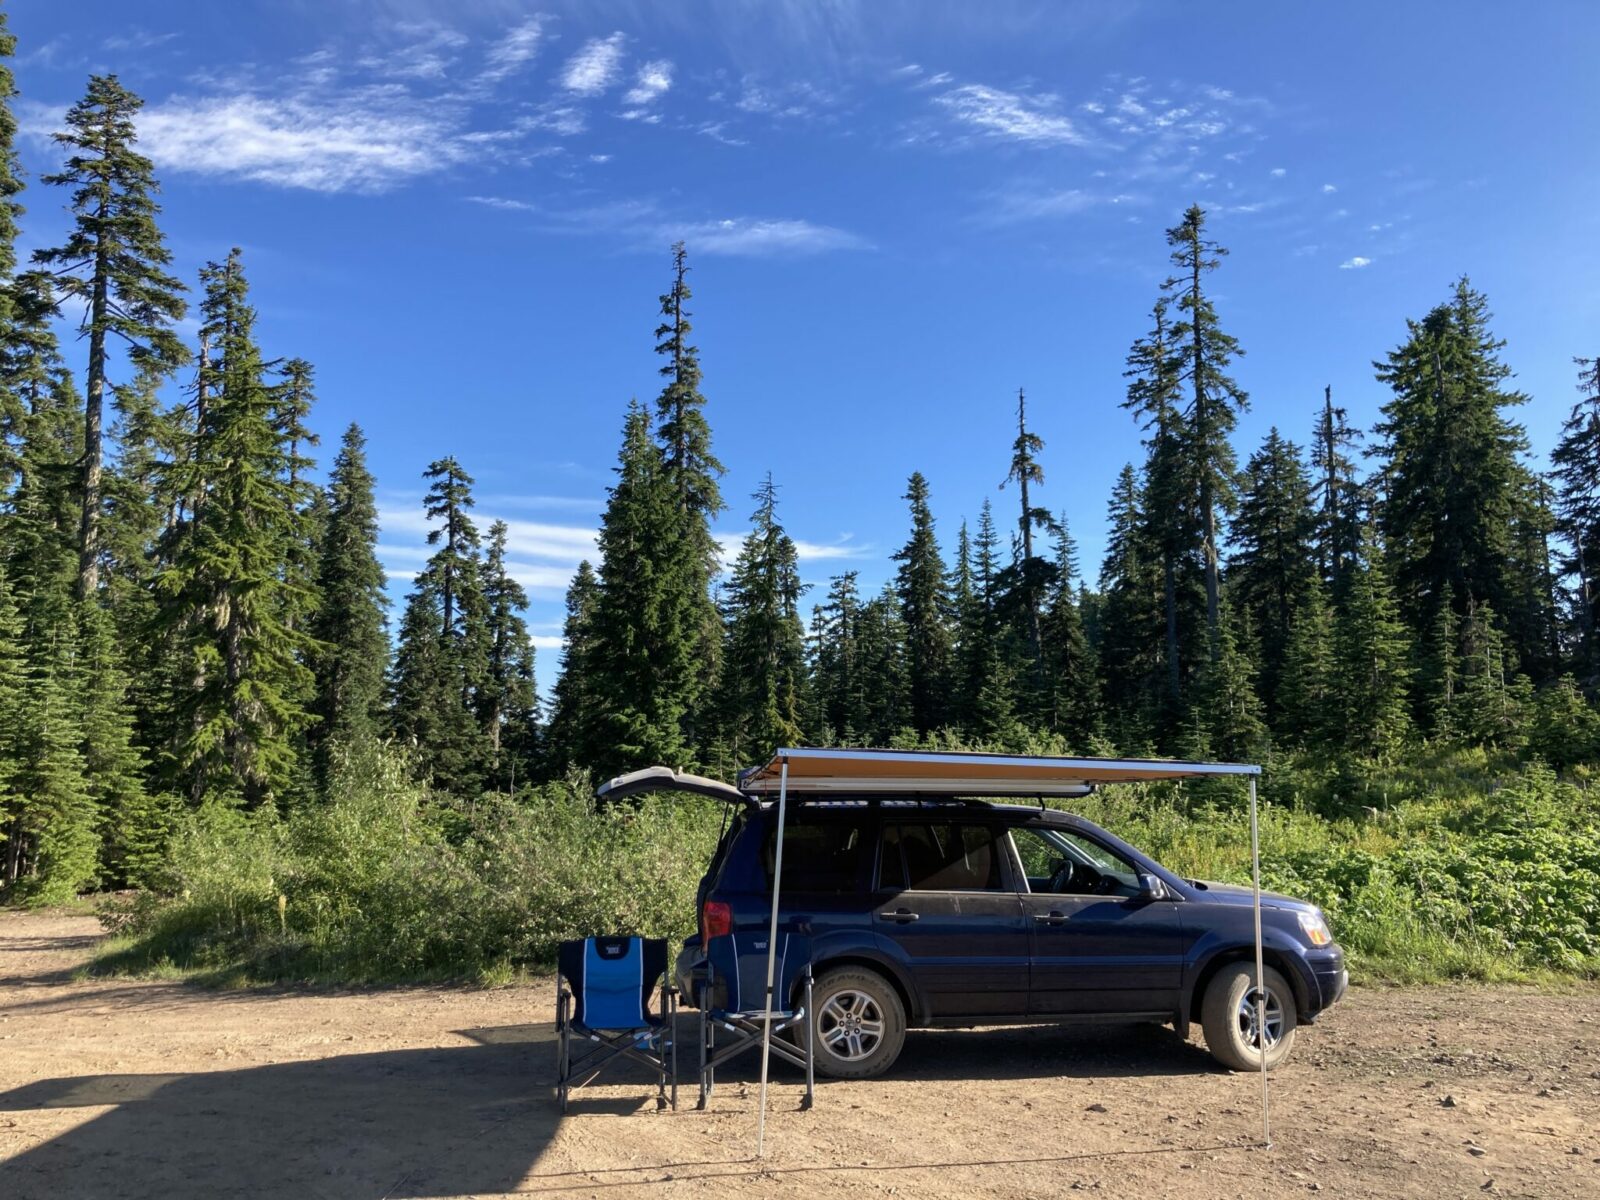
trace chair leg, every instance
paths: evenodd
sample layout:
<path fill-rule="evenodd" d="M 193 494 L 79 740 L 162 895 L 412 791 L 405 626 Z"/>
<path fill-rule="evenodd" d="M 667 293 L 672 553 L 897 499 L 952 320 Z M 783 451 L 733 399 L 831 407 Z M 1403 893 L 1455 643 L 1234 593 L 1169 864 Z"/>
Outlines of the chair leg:
<path fill-rule="evenodd" d="M 699 1019 L 700 1025 L 700 1080 L 698 1108 L 704 1110 L 707 1106 L 711 1094 L 713 1078 L 710 1057 L 713 1049 L 714 1027 L 709 1021 L 705 1004 L 707 999 L 703 996 Z"/>
<path fill-rule="evenodd" d="M 814 1039 L 815 1019 L 812 1000 L 813 978 L 809 965 L 805 969 L 803 1009 L 805 1018 L 803 1044 L 806 1066 L 806 1089 L 803 1108 L 808 1110 L 814 1105 Z"/>
<path fill-rule="evenodd" d="M 668 996 L 668 1026 L 671 1037 L 671 1107 L 675 1111 L 677 1107 L 678 1061 L 677 1055 L 678 1049 L 677 1016 L 678 1018 L 677 994 L 675 990 Z"/>
<path fill-rule="evenodd" d="M 557 1097 L 559 1109 L 563 1114 L 567 1112 L 569 1089 L 570 1057 L 568 1009 L 568 994 L 563 990 L 558 997 L 557 1018 Z"/>

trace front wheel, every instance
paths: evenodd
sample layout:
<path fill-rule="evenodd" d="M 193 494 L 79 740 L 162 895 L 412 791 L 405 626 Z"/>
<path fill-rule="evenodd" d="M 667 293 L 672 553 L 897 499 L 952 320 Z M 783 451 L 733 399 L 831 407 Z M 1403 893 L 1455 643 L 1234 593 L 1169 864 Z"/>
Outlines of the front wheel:
<path fill-rule="evenodd" d="M 821 1074 L 836 1078 L 860 1079 L 878 1076 L 890 1068 L 904 1045 L 905 1011 L 896 989 L 879 972 L 864 968 L 849 966 L 826 971 L 814 983 L 812 993 L 813 1011 L 809 1017 L 815 1050 L 815 1069 Z"/>
<path fill-rule="evenodd" d="M 1254 964 L 1240 962 L 1223 967 L 1209 984 L 1202 1004 L 1202 1024 L 1207 1048 L 1215 1060 L 1234 1071 L 1260 1071 L 1262 1063 Z M 1280 973 L 1268 966 L 1263 975 L 1266 990 L 1265 1017 L 1266 1066 L 1270 1071 L 1282 1063 L 1292 1049 L 1298 1018 L 1292 989 Z"/>

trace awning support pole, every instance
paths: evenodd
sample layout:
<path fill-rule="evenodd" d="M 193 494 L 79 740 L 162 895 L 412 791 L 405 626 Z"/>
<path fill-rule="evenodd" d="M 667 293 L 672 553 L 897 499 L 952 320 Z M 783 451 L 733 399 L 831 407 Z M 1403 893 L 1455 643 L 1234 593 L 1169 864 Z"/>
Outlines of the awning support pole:
<path fill-rule="evenodd" d="M 1257 1039 L 1260 1052 L 1260 1070 L 1262 1098 L 1263 1148 L 1270 1149 L 1272 1145 L 1270 1129 L 1267 1055 L 1266 995 L 1264 979 L 1264 958 L 1262 924 L 1258 804 L 1256 780 L 1251 775 L 1249 782 L 1253 885 L 1254 930 L 1255 942 Z"/>
<path fill-rule="evenodd" d="M 764 1129 L 767 1106 L 767 1087 L 772 1023 L 774 1014 L 774 990 L 775 980 L 778 912 L 784 845 L 788 760 L 785 756 L 780 763 L 780 782 L 778 798 L 778 820 L 773 875 L 773 887 L 769 927 L 768 952 L 760 1081 L 757 1158 L 764 1156 Z M 811 1013 L 806 1013 L 807 1020 L 811 1020 Z"/>

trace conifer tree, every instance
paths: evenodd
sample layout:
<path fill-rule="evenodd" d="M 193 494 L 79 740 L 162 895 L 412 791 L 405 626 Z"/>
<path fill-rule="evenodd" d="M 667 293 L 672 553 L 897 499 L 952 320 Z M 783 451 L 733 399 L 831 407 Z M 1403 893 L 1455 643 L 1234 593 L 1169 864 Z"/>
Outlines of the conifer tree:
<path fill-rule="evenodd" d="M 529 598 L 520 583 L 510 573 L 507 557 L 508 525 L 499 519 L 490 525 L 488 548 L 483 565 L 483 587 L 487 625 L 487 660 L 484 680 L 478 695 L 478 716 L 489 743 L 491 781 L 499 791 L 514 791 L 516 778 L 527 779 L 536 747 L 537 697 L 534 675 L 534 652 L 525 617 Z"/>
<path fill-rule="evenodd" d="M 667 382 L 656 403 L 657 430 L 667 484 L 676 497 L 684 528 L 682 536 L 664 549 L 683 560 L 670 568 L 674 574 L 687 574 L 692 625 L 701 669 L 693 676 L 682 720 L 691 742 L 701 736 L 699 714 L 720 671 L 717 659 L 722 639 L 721 621 L 710 593 L 710 583 L 719 571 L 718 548 L 709 524 L 724 508 L 718 481 L 725 469 L 711 450 L 711 430 L 703 412 L 706 400 L 700 390 L 702 376 L 697 349 L 691 342 L 687 256 L 683 241 L 672 246 L 673 280 L 670 290 L 660 298 L 662 321 L 656 330 L 656 350 L 665 360 L 659 370 Z"/>
<path fill-rule="evenodd" d="M 1356 554 L 1360 539 L 1362 490 L 1356 476 L 1356 468 L 1351 457 L 1358 435 L 1348 423 L 1346 409 L 1332 405 L 1330 385 L 1325 387 L 1323 406 L 1317 416 L 1310 458 L 1313 486 L 1316 493 L 1316 540 L 1319 570 L 1324 584 L 1336 586 L 1345 566 Z"/>
<path fill-rule="evenodd" d="M 284 624 L 293 584 L 286 579 L 286 552 L 301 530 L 289 500 L 285 467 L 287 448 L 273 422 L 275 400 L 254 335 L 255 319 L 238 249 L 223 264 L 211 263 L 202 273 L 204 327 L 213 339 L 212 399 L 194 436 L 193 452 L 180 471 L 179 492 L 198 498 L 188 521 L 173 530 L 167 566 L 156 575 L 158 630 L 171 634 L 187 681 L 177 701 L 171 756 L 192 802 L 211 794 L 237 796 L 250 806 L 287 799 L 299 780 L 298 737 L 312 719 L 303 706 L 313 684 L 303 658 L 310 645 L 305 634 Z"/>
<path fill-rule="evenodd" d="M 1242 627 L 1248 619 L 1242 610 L 1236 610 L 1224 598 L 1217 644 L 1207 657 L 1200 671 L 1195 692 L 1197 710 L 1191 719 L 1207 727 L 1209 752 L 1227 760 L 1236 761 L 1258 760 L 1264 753 L 1267 739 L 1262 707 L 1255 690 L 1255 669 L 1245 648 Z"/>
<path fill-rule="evenodd" d="M 857 585 L 858 573 L 851 571 L 832 578 L 825 602 L 814 609 L 811 639 L 812 681 L 815 710 L 814 730 L 823 744 L 857 745 L 872 727 L 867 712 L 867 689 L 871 682 L 865 676 L 860 647 L 862 606 Z"/>
<path fill-rule="evenodd" d="M 1247 408 L 1247 395 L 1226 372 L 1233 358 L 1243 354 L 1236 339 L 1222 330 L 1214 307 L 1202 284 L 1206 274 L 1216 269 L 1228 251 L 1204 235 L 1205 215 L 1199 205 L 1191 205 L 1180 224 L 1166 231 L 1175 273 L 1164 282 L 1163 290 L 1175 299 L 1181 316 L 1170 331 L 1179 387 L 1187 383 L 1189 399 L 1183 430 L 1184 451 L 1196 485 L 1207 605 L 1207 624 L 1214 650 L 1222 645 L 1218 639 L 1220 570 L 1219 543 L 1219 513 L 1232 512 L 1235 496 L 1235 459 L 1229 439 L 1236 422 L 1236 412 Z"/>
<path fill-rule="evenodd" d="M 1037 458 L 1045 446 L 1041 438 L 1027 427 L 1024 389 L 1019 388 L 1017 399 L 1017 427 L 1009 473 L 1001 486 L 1014 481 L 1018 486 L 1020 505 L 1015 559 L 1004 586 L 1008 607 L 1016 621 L 1026 653 L 1026 679 L 1031 702 L 1029 716 L 1036 721 L 1046 715 L 1048 683 L 1042 647 L 1040 618 L 1046 592 L 1052 588 L 1052 567 L 1048 560 L 1035 553 L 1034 533 L 1051 529 L 1052 519 L 1048 509 L 1033 503 L 1029 487 L 1044 485 L 1044 472 Z"/>
<path fill-rule="evenodd" d="M 1392 549 L 1396 595 L 1414 638 L 1423 638 L 1438 598 L 1450 590 L 1459 616 L 1483 604 L 1504 612 L 1518 588 L 1511 565 L 1512 526 L 1524 471 L 1517 457 L 1525 448 L 1524 432 L 1502 412 L 1527 398 L 1504 387 L 1512 372 L 1497 356 L 1504 343 L 1491 334 L 1486 299 L 1462 277 L 1449 301 L 1436 307 L 1420 321 L 1408 321 L 1408 338 L 1377 365 L 1377 379 L 1394 389 L 1378 426 L 1387 492 L 1379 517 L 1385 541 Z M 1541 652 L 1536 642 L 1516 646 L 1519 655 Z"/>
<path fill-rule="evenodd" d="M 863 605 L 857 642 L 864 697 L 866 737 L 870 745 L 887 745 L 912 728 L 913 716 L 908 629 L 901 615 L 901 604 L 893 583 L 887 583 L 881 593 Z"/>
<path fill-rule="evenodd" d="M 319 512 L 323 494 L 308 474 L 317 465 L 307 452 L 321 441 L 306 421 L 315 402 L 313 364 L 295 357 L 279 367 L 281 380 L 274 389 L 272 423 L 280 443 L 284 448 L 285 495 L 295 531 L 287 543 L 285 558 L 285 625 L 291 629 L 305 626 L 319 603 L 315 588 Z"/>
<path fill-rule="evenodd" d="M 1600 694 L 1600 358 L 1578 360 L 1580 397 L 1563 423 L 1560 439 L 1551 456 L 1556 492 L 1557 529 L 1570 550 L 1562 566 L 1573 583 L 1574 624 L 1577 636 L 1576 657 L 1577 679 L 1593 693 Z"/>
<path fill-rule="evenodd" d="M 108 338 L 120 339 L 133 366 L 173 371 L 186 359 L 186 351 L 171 326 L 185 315 L 182 284 L 165 270 L 171 258 L 156 220 L 160 210 L 154 198 L 158 188 L 150 161 L 136 151 L 135 118 L 143 101 L 123 87 L 115 75 L 91 76 L 85 97 L 66 112 L 66 130 L 53 136 L 68 156 L 62 171 L 41 177 L 44 183 L 73 188 L 70 204 L 75 226 L 63 245 L 34 252 L 35 261 L 54 270 L 60 292 L 84 303 L 89 356 L 84 377 L 86 397 L 77 590 L 80 598 L 93 594 L 98 585 L 104 405 L 108 383 Z"/>
<path fill-rule="evenodd" d="M 159 866 L 160 854 L 169 832 L 170 807 L 163 798 L 153 796 L 146 790 L 146 762 L 134 739 L 134 721 L 127 702 L 129 688 L 111 617 L 97 602 L 79 605 L 80 642 L 77 717 L 85 783 L 98 824 L 102 877 L 119 884 L 150 882 Z"/>
<path fill-rule="evenodd" d="M 1310 487 L 1297 447 L 1273 428 L 1246 468 L 1244 489 L 1231 533 L 1236 546 L 1228 567 L 1228 587 L 1234 603 L 1259 638 L 1261 669 L 1258 682 L 1261 698 L 1269 711 L 1274 710 L 1292 619 L 1317 576 L 1314 542 L 1315 519 L 1310 498 Z"/>
<path fill-rule="evenodd" d="M 1456 708 L 1460 735 L 1467 741 L 1482 745 L 1516 748 L 1525 740 L 1533 699 L 1533 688 L 1525 676 L 1517 675 L 1515 660 L 1488 604 L 1472 606 L 1461 626 L 1460 687 Z"/>
<path fill-rule="evenodd" d="M 1346 573 L 1335 619 L 1335 693 L 1346 748 L 1373 755 L 1390 753 L 1404 742 L 1411 728 L 1406 692 L 1411 677 L 1410 638 L 1399 612 L 1385 560 L 1370 524 L 1365 531 L 1359 559 Z"/>
<path fill-rule="evenodd" d="M 393 672 L 392 709 L 395 732 L 417 748 L 420 763 L 438 786 L 464 797 L 475 797 L 483 788 L 490 755 L 476 715 L 477 698 L 485 679 L 489 651 L 487 613 L 483 589 L 479 535 L 469 513 L 475 502 L 470 491 L 473 481 L 453 456 L 431 462 L 423 477 L 431 482 L 423 503 L 428 520 L 435 522 L 426 539 L 436 549 L 417 576 L 402 618 Z"/>
<path fill-rule="evenodd" d="M 1435 605 L 1434 617 L 1419 647 L 1416 677 L 1418 700 L 1417 708 L 1424 728 L 1433 739 L 1447 742 L 1460 733 L 1460 663 L 1461 643 L 1460 620 L 1456 613 L 1452 589 L 1448 587 Z"/>
<path fill-rule="evenodd" d="M 1337 726 L 1334 642 L 1334 620 L 1322 582 L 1314 578 L 1291 619 L 1278 692 L 1275 726 L 1291 743 L 1304 747 L 1334 745 L 1340 736 Z"/>
<path fill-rule="evenodd" d="M 546 741 L 546 763 L 551 772 L 560 774 L 580 764 L 598 708 L 598 697 L 594 690 L 597 669 L 594 660 L 593 621 L 599 586 L 597 578 L 589 561 L 583 560 L 566 592 L 562 667 L 553 691 L 553 703 Z"/>
<path fill-rule="evenodd" d="M 1144 533 L 1146 518 L 1143 493 L 1134 467 L 1128 463 L 1120 472 L 1108 505 L 1108 544 L 1099 579 L 1101 596 L 1099 655 L 1110 727 L 1106 732 L 1123 748 L 1147 744 L 1155 729 L 1163 688 L 1161 568 L 1149 553 Z"/>
<path fill-rule="evenodd" d="M 776 517 L 776 489 L 769 474 L 753 497 L 757 502 L 752 527 L 737 558 L 723 601 L 727 632 L 724 659 L 722 742 L 732 761 L 744 761 L 801 741 L 806 698 L 804 631 L 797 609 L 802 592 L 796 547 Z"/>
<path fill-rule="evenodd" d="M 899 565 L 895 585 L 906 630 L 906 649 L 912 725 L 920 735 L 938 728 L 948 719 L 951 644 L 946 570 L 936 538 L 927 482 L 919 471 L 911 475 L 904 498 L 910 503 L 912 526 L 909 542 L 892 557 Z"/>
<path fill-rule="evenodd" d="M 23 833 L 22 798 L 18 790 L 17 774 L 22 752 L 21 740 L 25 669 L 22 641 L 22 623 L 4 567 L 0 564 L 0 851 L 0 892 L 8 891 L 18 880 L 25 862 L 26 844 Z"/>
<path fill-rule="evenodd" d="M 700 562 L 678 551 L 689 538 L 679 496 L 652 436 L 650 415 L 634 402 L 629 407 L 620 459 L 599 535 L 601 559 L 593 623 L 595 721 L 589 731 L 581 760 L 605 776 L 656 763 L 686 765 L 693 750 L 685 734 L 690 708 L 701 690 L 704 661 L 700 656 Z"/>
<path fill-rule="evenodd" d="M 1054 579 L 1042 626 L 1044 653 L 1051 686 L 1050 727 L 1080 753 L 1087 751 L 1091 740 L 1099 731 L 1099 691 L 1095 657 L 1085 632 L 1072 582 L 1077 572 L 1074 546 L 1064 514 L 1054 522 L 1055 558 Z"/>
<path fill-rule="evenodd" d="M 957 624 L 958 677 L 961 683 L 960 703 L 953 712 L 960 722 L 974 729 L 993 728 L 1010 722 L 1015 714 L 1014 679 L 1003 644 L 1001 621 L 1001 593 L 1003 577 L 999 553 L 999 539 L 990 502 L 986 497 L 979 514 L 977 534 L 971 550 L 970 595 L 964 603 L 957 595 L 954 607 Z"/>
<path fill-rule="evenodd" d="M 326 780 L 328 749 L 335 744 L 353 745 L 375 737 L 381 728 L 385 672 L 389 659 L 387 578 L 376 554 L 379 531 L 374 479 L 367 465 L 364 434 L 353 422 L 344 433 L 327 485 L 327 515 L 316 568 L 315 591 L 321 600 L 312 623 L 315 699 L 312 710 L 318 720 L 311 730 L 319 778 Z"/>
<path fill-rule="evenodd" d="M 8 15 L 0 10 L 0 355 L 9 355 L 17 318 L 12 287 L 16 263 L 16 242 L 19 220 L 23 209 L 18 197 L 23 189 L 21 166 L 15 150 L 17 122 L 11 106 L 17 91 L 9 60 L 15 55 L 16 41 L 8 26 Z M 16 467 L 14 456 L 20 436 L 19 430 L 26 410 L 21 399 L 5 379 L 0 378 L 0 497 L 10 490 Z"/>

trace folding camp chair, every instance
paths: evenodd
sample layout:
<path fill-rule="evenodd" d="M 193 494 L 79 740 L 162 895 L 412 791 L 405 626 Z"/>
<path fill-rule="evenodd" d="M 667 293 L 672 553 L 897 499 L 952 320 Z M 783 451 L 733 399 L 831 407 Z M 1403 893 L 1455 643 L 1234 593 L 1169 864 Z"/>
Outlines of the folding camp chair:
<path fill-rule="evenodd" d="M 677 1075 L 675 1025 L 677 991 L 664 980 L 667 966 L 667 941 L 634 937 L 599 937 L 562 943 L 558 952 L 558 1026 L 557 1099 L 565 1113 L 571 1092 L 586 1085 L 616 1058 L 628 1058 L 649 1066 L 658 1074 L 658 1107 L 667 1108 L 669 1068 L 671 1080 L 671 1107 L 676 1108 Z M 575 1062 L 572 1057 L 572 1041 L 581 1039 L 594 1044 Z M 648 1001 L 660 982 L 662 999 L 659 1014 L 651 1013 Z"/>
<path fill-rule="evenodd" d="M 704 980 L 699 998 L 701 1021 L 701 1073 L 699 1107 L 705 1108 L 713 1089 L 716 1067 L 748 1050 L 761 1047 L 766 1014 L 767 938 L 765 934 L 729 934 L 709 938 Z M 814 1097 L 814 1049 L 812 1043 L 812 978 L 810 938 L 800 935 L 779 932 L 774 981 L 771 1053 L 805 1070 L 807 1087 L 802 1107 L 811 1108 Z M 779 1034 L 792 1030 L 799 1031 L 798 1046 L 780 1038 Z M 730 1037 L 719 1046 L 716 1039 L 719 1030 Z"/>

